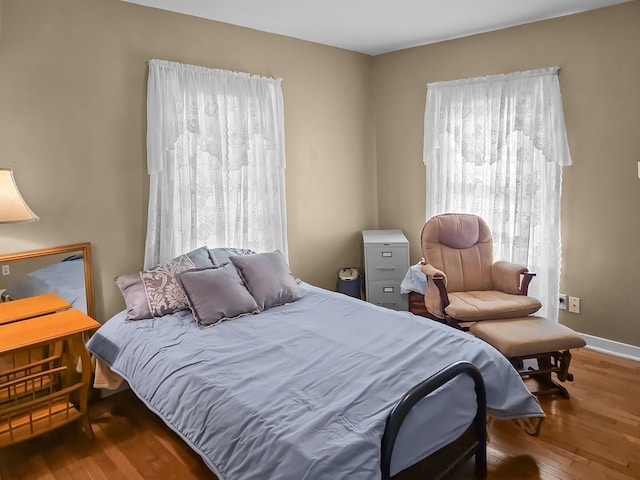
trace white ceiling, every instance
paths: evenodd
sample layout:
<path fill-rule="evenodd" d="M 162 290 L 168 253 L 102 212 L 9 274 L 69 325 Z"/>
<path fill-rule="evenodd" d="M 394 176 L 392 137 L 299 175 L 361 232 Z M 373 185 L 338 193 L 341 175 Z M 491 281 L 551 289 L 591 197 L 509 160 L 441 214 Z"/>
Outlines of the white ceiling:
<path fill-rule="evenodd" d="M 625 2 L 630 0 L 122 0 L 129 2 L 246 27 L 373 55 L 533 22 L 595 9 Z"/>

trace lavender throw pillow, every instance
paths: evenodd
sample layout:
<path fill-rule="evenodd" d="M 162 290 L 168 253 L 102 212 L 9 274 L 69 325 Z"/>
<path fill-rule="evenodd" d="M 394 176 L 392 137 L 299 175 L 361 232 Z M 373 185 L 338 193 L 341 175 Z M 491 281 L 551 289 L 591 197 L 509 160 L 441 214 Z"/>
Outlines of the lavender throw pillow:
<path fill-rule="evenodd" d="M 249 291 L 256 301 L 261 311 L 271 307 L 295 301 L 301 298 L 300 289 L 280 251 L 277 250 L 271 253 L 263 253 L 247 256 L 230 256 L 230 260 L 240 273 L 246 284 Z"/>
<path fill-rule="evenodd" d="M 126 320 L 136 320 L 152 318 L 143 282 L 140 276 L 140 272 L 126 274 L 116 277 L 115 282 L 122 294 L 125 301 L 127 313 Z"/>
<path fill-rule="evenodd" d="M 208 252 L 211 259 L 214 265 L 219 266 L 229 262 L 229 256 L 240 256 L 253 255 L 257 253 L 250 249 L 245 249 L 226 247 L 219 247 L 217 248 L 209 249 Z"/>
<path fill-rule="evenodd" d="M 199 326 L 215 325 L 225 320 L 236 318 L 245 315 L 259 312 L 258 305 L 245 286 L 232 263 L 219 267 L 187 270 L 181 273 L 179 277 L 187 297 L 189 305 Z"/>

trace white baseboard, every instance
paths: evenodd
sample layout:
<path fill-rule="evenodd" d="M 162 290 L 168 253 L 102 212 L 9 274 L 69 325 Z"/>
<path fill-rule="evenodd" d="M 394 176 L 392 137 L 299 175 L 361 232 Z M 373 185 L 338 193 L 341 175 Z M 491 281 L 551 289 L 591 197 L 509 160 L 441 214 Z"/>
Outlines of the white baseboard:
<path fill-rule="evenodd" d="M 587 343 L 587 348 L 604 353 L 640 362 L 640 347 L 590 335 L 582 333 L 578 333 L 584 338 Z"/>

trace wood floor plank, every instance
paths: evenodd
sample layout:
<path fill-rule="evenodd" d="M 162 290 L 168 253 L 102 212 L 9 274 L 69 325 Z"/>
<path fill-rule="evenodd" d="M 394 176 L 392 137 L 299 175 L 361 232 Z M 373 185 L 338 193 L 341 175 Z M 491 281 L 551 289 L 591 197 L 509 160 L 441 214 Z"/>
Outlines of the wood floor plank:
<path fill-rule="evenodd" d="M 491 441 L 487 447 L 488 480 L 640 480 L 640 393 L 640 363 L 585 349 L 574 352 L 571 367 L 576 381 L 564 384 L 572 396 L 569 400 L 553 396 L 539 398 L 547 416 L 538 437 L 529 436 L 510 421 L 495 421 L 490 431 Z M 32 440 L 0 450 L 0 480 L 63 479 L 120 480 L 217 480 L 201 458 L 128 390 L 93 403 L 90 409 L 95 438 L 90 442 L 77 425 L 69 425 Z M 469 462 L 456 471 L 452 480 L 467 480 L 473 478 L 473 463 Z"/>

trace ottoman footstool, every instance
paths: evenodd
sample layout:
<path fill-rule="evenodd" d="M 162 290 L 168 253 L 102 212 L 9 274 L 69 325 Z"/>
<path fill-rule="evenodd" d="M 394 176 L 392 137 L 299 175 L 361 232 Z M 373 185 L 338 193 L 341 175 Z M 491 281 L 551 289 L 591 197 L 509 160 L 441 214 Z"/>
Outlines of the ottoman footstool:
<path fill-rule="evenodd" d="M 569 394 L 565 388 L 552 380 L 551 374 L 555 373 L 560 382 L 573 381 L 573 375 L 568 372 L 571 358 L 570 349 L 585 347 L 587 342 L 570 328 L 542 317 L 529 316 L 511 319 L 478 321 L 470 327 L 470 332 L 475 336 L 489 343 L 511 361 L 522 377 L 534 378 L 546 389 L 536 391 L 535 394 L 558 393 L 569 399 Z M 538 368 L 523 368 L 524 360 L 537 359 Z"/>

